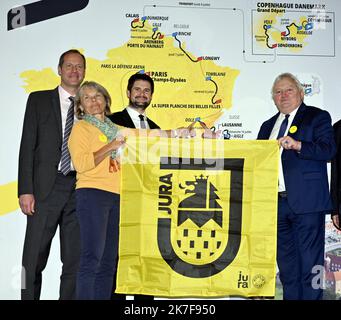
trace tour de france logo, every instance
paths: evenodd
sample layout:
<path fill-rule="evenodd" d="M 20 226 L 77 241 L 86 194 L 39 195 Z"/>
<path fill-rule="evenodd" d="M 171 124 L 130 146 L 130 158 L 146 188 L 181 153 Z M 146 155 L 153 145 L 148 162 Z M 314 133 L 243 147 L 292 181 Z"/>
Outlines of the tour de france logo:
<path fill-rule="evenodd" d="M 265 277 L 264 276 L 260 274 L 257 274 L 253 277 L 252 282 L 255 287 L 259 289 L 263 287 L 265 285 L 266 281 Z"/>
<path fill-rule="evenodd" d="M 202 278 L 209 277 L 222 271 L 234 260 L 239 250 L 241 238 L 242 216 L 243 176 L 244 159 L 210 159 L 206 159 L 172 158 L 160 158 L 159 195 L 159 212 L 164 213 L 158 217 L 158 228 L 157 233 L 159 250 L 163 258 L 174 271 L 184 276 L 192 278 Z M 230 179 L 224 182 L 229 183 L 228 188 L 212 178 L 210 171 L 214 166 L 216 170 L 228 171 Z M 227 189 L 229 194 L 223 196 L 224 200 L 229 202 L 223 205 L 220 195 Z M 187 171 L 187 179 L 181 179 L 183 169 Z"/>

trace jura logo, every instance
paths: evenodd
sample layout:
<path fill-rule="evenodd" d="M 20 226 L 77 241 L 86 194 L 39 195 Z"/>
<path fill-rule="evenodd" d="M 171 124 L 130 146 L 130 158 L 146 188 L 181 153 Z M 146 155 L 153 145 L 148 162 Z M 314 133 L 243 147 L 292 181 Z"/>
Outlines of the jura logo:
<path fill-rule="evenodd" d="M 90 0 L 57 0 L 43 0 L 36 2 L 27 4 L 13 8 L 8 12 L 7 17 L 7 31 L 11 30 L 25 26 L 43 21 L 60 16 L 75 12 L 84 9 L 88 4 Z"/>
<path fill-rule="evenodd" d="M 222 209 L 217 200 L 219 198 L 216 193 L 217 190 L 213 184 L 208 181 L 209 176 L 204 176 L 202 173 L 199 177 L 195 177 L 195 181 L 185 181 L 185 188 L 180 183 L 180 188 L 185 190 L 185 194 L 191 194 L 189 197 L 183 200 L 179 203 L 178 220 L 178 226 L 188 219 L 191 219 L 199 228 L 203 226 L 208 220 L 212 219 L 222 228 Z M 193 189 L 189 188 L 193 185 Z"/>
<path fill-rule="evenodd" d="M 159 193 L 158 244 L 160 252 L 163 258 L 173 270 L 182 275 L 193 278 L 202 278 L 209 277 L 222 271 L 234 260 L 240 247 L 242 219 L 243 175 L 244 159 L 213 159 L 161 158 L 160 164 L 161 174 L 159 180 Z M 210 175 L 210 170 L 215 166 L 230 178 L 225 180 L 216 180 L 216 175 Z M 183 171 L 187 171 L 185 179 L 181 178 Z M 223 205 L 220 195 L 224 196 L 225 205 Z M 215 161 L 222 165 L 216 166 Z"/>

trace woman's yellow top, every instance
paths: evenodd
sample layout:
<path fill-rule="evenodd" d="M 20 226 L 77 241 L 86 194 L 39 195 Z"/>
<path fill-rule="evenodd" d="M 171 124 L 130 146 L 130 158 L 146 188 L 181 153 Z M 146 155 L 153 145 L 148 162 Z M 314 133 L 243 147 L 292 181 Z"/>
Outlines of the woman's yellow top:
<path fill-rule="evenodd" d="M 68 145 L 73 165 L 77 173 L 77 178 L 76 189 L 83 188 L 93 188 L 115 193 L 119 193 L 120 187 L 120 171 L 114 172 L 109 172 L 110 160 L 109 154 L 102 162 L 95 166 L 94 159 L 94 153 L 104 146 L 109 142 L 104 134 L 96 127 L 83 120 L 79 120 L 73 127 L 69 139 Z"/>

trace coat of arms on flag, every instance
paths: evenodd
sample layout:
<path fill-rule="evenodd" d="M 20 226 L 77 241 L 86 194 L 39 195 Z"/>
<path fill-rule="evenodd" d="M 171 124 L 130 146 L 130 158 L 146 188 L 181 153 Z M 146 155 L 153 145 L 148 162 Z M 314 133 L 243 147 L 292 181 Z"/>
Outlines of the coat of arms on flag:
<path fill-rule="evenodd" d="M 133 138 L 128 140 L 122 171 L 119 261 L 116 292 L 130 294 L 150 294 L 156 296 L 181 297 L 190 296 L 208 297 L 234 295 L 245 296 L 275 296 L 277 199 L 278 165 L 279 150 L 276 141 L 234 141 L 193 139 Z"/>

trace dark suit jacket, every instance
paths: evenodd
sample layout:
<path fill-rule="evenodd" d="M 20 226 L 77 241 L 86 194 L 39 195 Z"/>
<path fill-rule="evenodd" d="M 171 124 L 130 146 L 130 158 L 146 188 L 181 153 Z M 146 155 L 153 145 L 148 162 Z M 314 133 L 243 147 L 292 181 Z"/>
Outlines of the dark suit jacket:
<path fill-rule="evenodd" d="M 22 136 L 19 155 L 18 193 L 18 195 L 27 194 L 34 194 L 35 198 L 39 200 L 45 199 L 50 192 L 54 184 L 61 155 L 62 137 L 62 130 L 60 104 L 58 88 L 52 90 L 32 92 L 28 98 L 24 120 Z"/>
<path fill-rule="evenodd" d="M 336 142 L 337 150 L 336 156 L 334 158 L 331 163 L 331 191 L 333 206 L 334 213 L 338 213 L 341 222 L 341 166 L 341 119 L 333 125 L 334 133 Z"/>
<path fill-rule="evenodd" d="M 333 131 L 331 124 L 331 118 L 328 112 L 314 107 L 306 106 L 303 102 L 298 110 L 290 127 L 297 126 L 297 132 L 287 134 L 294 139 L 302 142 L 302 147 L 299 153 L 292 150 L 283 150 L 282 157 L 283 170 L 286 188 L 288 195 L 288 202 L 293 211 L 298 214 L 327 211 L 332 209 L 327 174 L 327 161 L 331 160 L 335 154 L 336 148 Z M 262 124 L 258 135 L 258 139 L 268 139 L 270 135 L 279 113 Z"/>
<path fill-rule="evenodd" d="M 119 112 L 116 112 L 109 116 L 109 119 L 116 124 L 122 126 L 129 128 L 135 128 L 135 127 L 134 123 L 129 115 L 128 111 L 125 109 Z M 151 130 L 152 129 L 160 129 L 160 127 L 158 125 L 148 118 L 147 119 L 148 124 Z"/>

